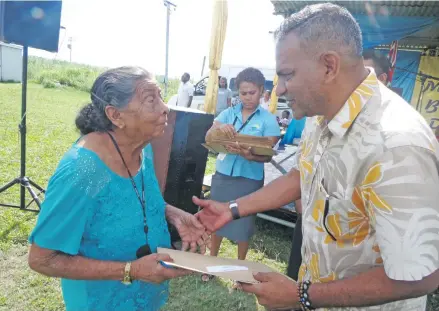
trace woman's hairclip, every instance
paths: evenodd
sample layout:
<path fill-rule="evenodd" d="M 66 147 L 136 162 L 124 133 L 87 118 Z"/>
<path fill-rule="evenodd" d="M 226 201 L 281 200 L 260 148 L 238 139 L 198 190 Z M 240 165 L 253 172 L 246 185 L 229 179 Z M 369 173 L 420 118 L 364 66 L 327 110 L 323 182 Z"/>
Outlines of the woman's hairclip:
<path fill-rule="evenodd" d="M 112 106 L 111 105 L 111 104 L 107 102 L 95 94 L 96 93 L 91 92 L 91 96 L 98 100 L 102 105 L 103 103 L 104 107 L 108 105 Z"/>

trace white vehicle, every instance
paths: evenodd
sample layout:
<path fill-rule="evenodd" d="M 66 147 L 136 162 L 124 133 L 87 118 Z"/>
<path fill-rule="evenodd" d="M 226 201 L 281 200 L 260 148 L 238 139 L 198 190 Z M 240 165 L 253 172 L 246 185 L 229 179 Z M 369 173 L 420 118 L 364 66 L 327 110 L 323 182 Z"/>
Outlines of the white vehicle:
<path fill-rule="evenodd" d="M 238 91 L 235 84 L 236 77 L 239 72 L 248 67 L 223 65 L 219 71 L 219 77 L 226 77 L 228 82 L 228 86 L 232 93 L 233 98 L 238 98 Z M 193 85 L 195 89 L 193 99 L 190 108 L 200 110 L 204 110 L 204 103 L 208 80 L 209 76 L 206 76 Z M 273 81 L 275 74 L 275 69 L 269 68 L 258 68 L 264 75 L 266 79 L 265 86 L 265 90 L 273 90 Z M 292 116 L 292 112 L 283 98 L 278 98 L 277 112 L 274 114 L 280 118 L 281 118 L 282 112 L 286 110 L 290 111 L 290 116 Z M 176 105 L 177 99 L 177 93 L 168 100 L 168 105 Z"/>

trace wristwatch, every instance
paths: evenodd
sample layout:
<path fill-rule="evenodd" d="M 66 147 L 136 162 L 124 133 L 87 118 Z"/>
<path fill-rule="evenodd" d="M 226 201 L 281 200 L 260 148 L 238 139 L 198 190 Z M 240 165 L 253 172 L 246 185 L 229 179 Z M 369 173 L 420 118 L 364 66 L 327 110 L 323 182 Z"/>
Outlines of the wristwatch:
<path fill-rule="evenodd" d="M 229 202 L 229 209 L 230 209 L 232 214 L 233 220 L 236 220 L 240 218 L 240 215 L 238 209 L 238 203 L 234 200 Z"/>
<path fill-rule="evenodd" d="M 127 262 L 124 269 L 124 276 L 122 282 L 122 283 L 126 285 L 130 285 L 132 282 L 132 280 L 130 274 L 131 266 L 131 262 Z"/>

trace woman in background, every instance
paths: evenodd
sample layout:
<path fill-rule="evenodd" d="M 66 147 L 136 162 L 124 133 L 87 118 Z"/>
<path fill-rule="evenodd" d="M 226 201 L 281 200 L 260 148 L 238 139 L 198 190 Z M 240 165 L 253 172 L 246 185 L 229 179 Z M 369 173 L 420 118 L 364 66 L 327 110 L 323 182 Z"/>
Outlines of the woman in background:
<path fill-rule="evenodd" d="M 215 116 L 218 116 L 221 112 L 225 110 L 232 105 L 231 104 L 232 93 L 230 89 L 228 89 L 228 83 L 227 78 L 223 77 L 221 77 L 219 81 L 219 85 L 217 101 Z"/>
<path fill-rule="evenodd" d="M 238 133 L 256 136 L 270 137 L 273 145 L 277 142 L 281 133 L 275 116 L 260 106 L 260 99 L 264 89 L 265 79 L 260 70 L 253 68 L 246 68 L 236 76 L 236 83 L 239 93 L 240 102 L 236 105 L 225 110 L 216 118 L 212 127 L 208 132 L 206 137 L 210 135 L 213 130 L 219 130 L 231 138 Z M 228 154 L 219 154 L 216 163 L 216 172 L 212 178 L 211 193 L 211 199 L 222 202 L 229 202 L 258 190 L 264 185 L 264 163 L 271 161 L 271 156 L 261 156 L 253 154 L 251 149 L 236 144 L 227 147 Z M 223 237 L 238 243 L 238 259 L 242 260 L 246 258 L 250 239 L 255 231 L 255 216 L 248 216 L 231 222 L 212 235 L 211 255 L 217 257 Z M 206 275 L 202 275 L 203 280 L 207 281 L 213 277 Z M 234 289 L 239 286 L 235 282 Z"/>

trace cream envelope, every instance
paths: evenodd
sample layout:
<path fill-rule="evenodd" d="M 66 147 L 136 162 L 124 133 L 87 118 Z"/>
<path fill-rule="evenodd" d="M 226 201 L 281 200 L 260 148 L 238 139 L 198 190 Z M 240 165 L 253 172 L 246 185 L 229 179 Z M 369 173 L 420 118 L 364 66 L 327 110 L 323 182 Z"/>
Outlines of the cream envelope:
<path fill-rule="evenodd" d="M 157 248 L 157 253 L 164 254 L 168 254 L 175 262 L 163 262 L 167 265 L 181 268 L 197 272 L 209 274 L 224 278 L 230 279 L 234 281 L 253 284 L 254 283 L 259 283 L 253 277 L 253 273 L 262 272 L 276 272 L 276 271 L 261 263 L 216 257 L 170 249 L 162 248 Z"/>

